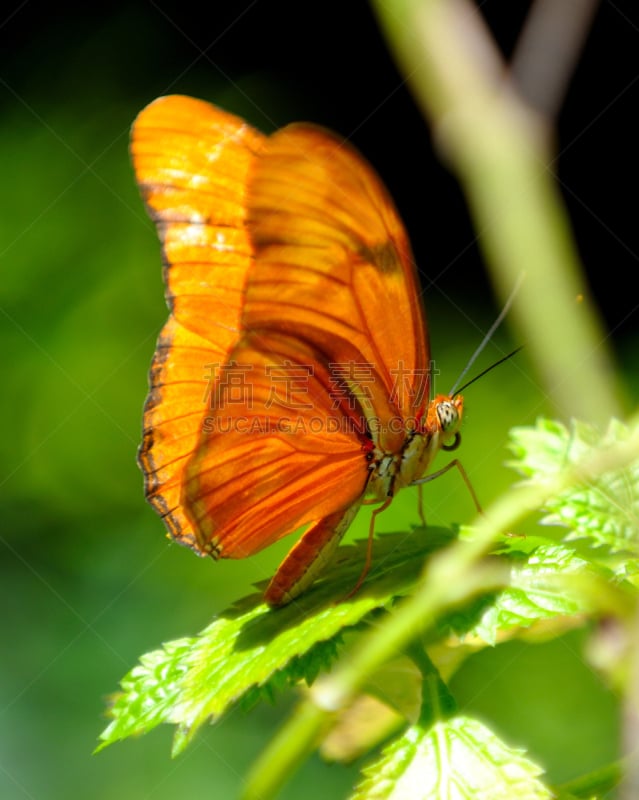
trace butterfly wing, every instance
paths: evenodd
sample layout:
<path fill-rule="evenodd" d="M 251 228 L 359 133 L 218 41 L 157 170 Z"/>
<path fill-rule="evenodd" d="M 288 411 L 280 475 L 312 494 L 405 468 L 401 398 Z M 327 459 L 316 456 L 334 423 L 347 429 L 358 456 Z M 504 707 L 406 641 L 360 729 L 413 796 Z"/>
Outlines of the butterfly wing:
<path fill-rule="evenodd" d="M 317 346 L 331 362 L 341 365 L 370 364 L 370 373 L 363 382 L 352 375 L 350 381 L 354 391 L 371 399 L 367 406 L 384 423 L 398 413 L 404 420 L 426 406 L 429 394 L 428 353 L 424 318 L 415 266 L 406 232 L 387 190 L 373 169 L 351 146 L 321 128 L 300 124 L 288 126 L 269 138 L 251 173 L 248 219 L 257 265 L 248 284 L 243 326 L 289 331 Z M 384 449 L 396 450 L 398 440 L 389 435 L 380 443 Z"/>
<path fill-rule="evenodd" d="M 221 557 L 244 557 L 303 525 L 341 513 L 362 496 L 366 485 L 372 440 L 386 452 L 399 452 L 405 441 L 404 425 L 390 424 L 416 413 L 415 397 L 421 387 L 424 407 L 428 399 L 428 350 L 414 264 L 403 225 L 382 183 L 372 169 L 354 150 L 326 131 L 308 125 L 294 125 L 270 136 L 250 166 L 247 199 L 247 225 L 255 260 L 248 275 L 242 321 L 243 336 L 230 355 L 231 362 L 255 366 L 252 400 L 232 406 L 229 389 L 221 388 L 210 431 L 203 436 L 187 468 L 184 500 L 194 524 L 212 552 Z M 265 408 L 272 386 L 264 376 L 268 364 L 286 368 L 287 364 L 312 366 L 314 374 L 308 383 L 309 410 L 296 409 L 295 418 L 303 420 L 293 436 L 275 423 L 287 409 Z M 216 430 L 216 421 L 244 417 L 261 421 L 269 430 L 268 437 Z M 351 414 L 366 424 L 351 427 Z M 326 434 L 336 421 L 341 433 Z"/>
<path fill-rule="evenodd" d="M 195 533 L 181 501 L 185 464 L 200 439 L 202 418 L 207 408 L 207 396 L 214 390 L 213 365 L 224 363 L 238 338 L 243 294 L 253 251 L 245 228 L 247 175 L 250 162 L 263 143 L 263 137 L 242 120 L 207 103 L 176 95 L 158 99 L 141 112 L 132 129 L 131 151 L 136 176 L 151 217 L 155 221 L 162 244 L 167 300 L 171 314 L 159 337 L 150 376 L 150 390 L 144 409 L 144 434 L 138 457 L 145 476 L 145 495 L 164 520 L 173 538 L 198 550 Z"/>
<path fill-rule="evenodd" d="M 258 551 L 299 527 L 353 504 L 364 492 L 368 476 L 366 452 L 370 443 L 361 420 L 361 411 L 336 395 L 331 373 L 318 352 L 294 336 L 263 331 L 246 333 L 222 372 L 211 412 L 204 419 L 202 440 L 186 471 L 185 503 L 200 538 L 201 547 L 216 557 L 243 558 Z"/>

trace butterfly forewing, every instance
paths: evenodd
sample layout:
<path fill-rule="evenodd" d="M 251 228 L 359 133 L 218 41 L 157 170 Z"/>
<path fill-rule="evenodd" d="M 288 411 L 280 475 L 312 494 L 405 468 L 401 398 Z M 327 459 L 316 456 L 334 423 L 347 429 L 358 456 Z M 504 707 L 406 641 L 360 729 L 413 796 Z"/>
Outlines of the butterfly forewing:
<path fill-rule="evenodd" d="M 415 415 L 417 394 L 422 406 L 428 401 L 428 353 L 423 314 L 414 264 L 405 230 L 389 195 L 374 171 L 353 148 L 322 128 L 296 123 L 270 136 L 249 174 L 248 223 L 257 258 L 248 282 L 243 324 L 248 328 L 286 329 L 316 345 L 329 361 L 345 366 L 356 360 L 362 365 L 370 365 L 383 384 L 377 388 L 380 414 L 385 413 L 384 404 L 402 416 Z"/>
<path fill-rule="evenodd" d="M 162 97 L 143 110 L 133 126 L 131 149 L 137 180 L 162 242 L 167 298 L 172 313 L 160 336 L 151 372 L 151 386 L 144 413 L 144 437 L 138 458 L 145 474 L 146 496 L 163 517 L 173 537 L 198 549 L 195 533 L 181 501 L 184 465 L 198 443 L 207 395 L 211 390 L 211 365 L 224 363 L 238 336 L 244 287 L 251 258 L 251 245 L 244 226 L 246 183 L 249 164 L 264 138 L 242 120 L 202 102 L 183 96 Z"/>

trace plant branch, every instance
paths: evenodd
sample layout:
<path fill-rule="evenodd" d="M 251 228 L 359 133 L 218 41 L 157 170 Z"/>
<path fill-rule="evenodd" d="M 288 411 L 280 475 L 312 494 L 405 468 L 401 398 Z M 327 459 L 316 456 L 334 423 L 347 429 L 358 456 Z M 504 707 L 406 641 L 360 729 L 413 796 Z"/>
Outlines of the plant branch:
<path fill-rule="evenodd" d="M 503 301 L 522 272 L 527 277 L 512 307 L 519 334 L 536 366 L 549 397 L 564 418 L 573 417 L 603 425 L 620 410 L 606 336 L 598 313 L 590 300 L 567 216 L 554 178 L 555 156 L 549 151 L 546 121 L 533 111 L 515 91 L 477 8 L 466 0 L 375 0 L 374 4 L 404 74 L 408 75 L 417 99 L 431 123 L 436 144 L 456 174 L 465 192 L 484 257 Z"/>
<path fill-rule="evenodd" d="M 547 119 L 555 118 L 559 111 L 598 5 L 598 0 L 565 0 L 559 4 L 554 0 L 536 0 L 530 10 L 511 61 L 510 71 L 512 80 L 524 102 Z"/>

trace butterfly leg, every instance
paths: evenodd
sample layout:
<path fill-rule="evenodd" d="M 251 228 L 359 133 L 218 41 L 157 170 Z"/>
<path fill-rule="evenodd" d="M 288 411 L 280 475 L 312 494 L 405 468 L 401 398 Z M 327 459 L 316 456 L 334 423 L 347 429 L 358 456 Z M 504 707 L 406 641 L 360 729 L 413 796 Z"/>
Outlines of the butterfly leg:
<path fill-rule="evenodd" d="M 355 585 L 349 592 L 344 599 L 348 599 L 357 593 L 365 579 L 370 569 L 372 562 L 374 535 L 376 516 L 387 508 L 393 499 L 390 495 L 382 504 L 372 512 L 369 531 L 365 564 Z"/>
<path fill-rule="evenodd" d="M 425 529 L 427 526 L 427 524 L 424 512 L 423 498 L 423 494 L 422 485 L 418 484 L 417 488 L 418 492 L 418 513 L 423 526 Z"/>
<path fill-rule="evenodd" d="M 355 516 L 360 504 L 356 502 L 345 510 L 343 509 L 324 518 L 308 529 L 286 556 L 265 591 L 264 600 L 270 607 L 278 607 L 286 605 L 308 588 L 329 563 L 339 543 Z"/>
<path fill-rule="evenodd" d="M 456 458 L 441 469 L 415 482 L 421 490 L 421 485 L 443 474 L 453 467 L 457 467 L 465 483 L 468 488 L 474 502 L 478 514 L 485 516 L 474 489 L 462 464 Z M 526 538 L 524 534 L 520 534 L 509 532 L 504 533 L 505 537 Z"/>
<path fill-rule="evenodd" d="M 413 482 L 419 486 L 423 484 L 431 481 L 447 472 L 451 469 L 455 467 L 459 470 L 460 474 L 470 493 L 478 513 L 483 515 L 483 510 L 468 476 L 462 464 L 458 459 L 454 459 L 442 468 Z"/>

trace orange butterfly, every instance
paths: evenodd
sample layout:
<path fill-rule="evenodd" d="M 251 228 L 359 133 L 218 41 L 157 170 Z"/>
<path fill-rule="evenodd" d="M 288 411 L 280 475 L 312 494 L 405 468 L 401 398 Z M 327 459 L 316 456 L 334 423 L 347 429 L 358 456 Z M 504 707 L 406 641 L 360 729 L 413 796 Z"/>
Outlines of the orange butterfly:
<path fill-rule="evenodd" d="M 440 448 L 450 449 L 458 443 L 463 406 L 460 394 L 430 397 L 430 356 L 416 270 L 406 232 L 391 199 L 377 174 L 353 148 L 328 131 L 308 124 L 293 124 L 265 137 L 241 119 L 207 103 L 180 95 L 157 99 L 141 112 L 134 124 L 131 149 L 137 180 L 162 242 L 170 317 L 160 336 L 151 371 L 139 462 L 144 472 L 146 496 L 164 520 L 171 536 L 200 554 L 221 558 L 245 558 L 304 525 L 306 529 L 273 576 L 264 596 L 270 606 L 284 605 L 304 591 L 323 569 L 363 501 L 380 503 L 374 515 L 388 506 L 397 491 L 423 477 Z"/>

